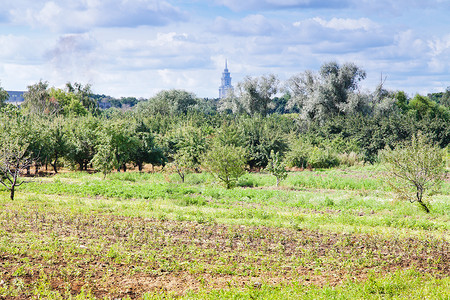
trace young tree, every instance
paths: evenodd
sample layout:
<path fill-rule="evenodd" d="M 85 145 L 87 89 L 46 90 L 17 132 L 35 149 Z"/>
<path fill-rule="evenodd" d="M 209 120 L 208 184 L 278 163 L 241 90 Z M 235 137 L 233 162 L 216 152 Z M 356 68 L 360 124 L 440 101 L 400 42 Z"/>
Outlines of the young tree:
<path fill-rule="evenodd" d="M 269 117 L 264 118 L 260 117 L 241 117 L 238 124 L 243 140 L 243 144 L 241 146 L 245 149 L 246 153 L 247 163 L 251 169 L 254 168 L 262 168 L 266 167 L 271 151 L 283 153 L 288 147 L 285 134 L 276 119 Z"/>
<path fill-rule="evenodd" d="M 22 116 L 18 110 L 13 109 L 13 110 L 4 112 L 0 116 L 0 183 L 10 191 L 10 197 L 13 201 L 16 188 L 25 182 L 19 179 L 19 176 L 32 165 L 32 160 L 29 155 L 29 124 L 24 116 Z"/>
<path fill-rule="evenodd" d="M 114 150 L 111 144 L 111 137 L 105 134 L 101 134 L 99 138 L 100 143 L 95 146 L 96 152 L 91 161 L 95 169 L 103 173 L 105 180 L 107 174 L 111 173 L 111 171 L 119 166 Z"/>
<path fill-rule="evenodd" d="M 227 144 L 221 144 L 216 142 L 208 152 L 206 152 L 203 162 L 203 166 L 208 170 L 229 189 L 235 186 L 238 180 L 245 172 L 245 150 L 242 148 Z"/>
<path fill-rule="evenodd" d="M 18 179 L 24 170 L 30 167 L 32 163 L 32 159 L 27 156 L 27 152 L 28 144 L 21 143 L 17 140 L 13 140 L 5 141 L 2 142 L 2 146 L 0 150 L 0 168 L 1 174 L 0 179 L 0 183 L 7 188 L 10 192 L 10 199 L 14 200 L 16 186 L 17 187 L 21 185 L 25 182 Z"/>
<path fill-rule="evenodd" d="M 274 153 L 273 149 L 270 154 L 270 156 L 268 164 L 266 168 L 266 171 L 270 172 L 272 175 L 276 177 L 276 186 L 278 187 L 280 182 L 286 179 L 287 175 L 288 175 L 286 169 L 285 170 L 285 165 L 282 161 L 279 152 Z"/>
<path fill-rule="evenodd" d="M 185 174 L 192 171 L 198 172 L 201 164 L 201 159 L 207 148 L 206 137 L 205 133 L 202 130 L 202 128 L 193 126 L 190 122 L 186 122 L 178 125 L 166 134 L 164 141 L 166 156 L 172 163 L 175 167 L 177 172 L 184 183 Z"/>
<path fill-rule="evenodd" d="M 389 171 L 390 175 L 387 179 L 389 184 L 395 191 L 401 199 L 407 200 L 412 203 L 417 202 L 424 211 L 430 213 L 429 205 L 425 198 L 431 194 L 438 191 L 445 176 L 443 153 L 442 149 L 429 143 L 424 135 L 420 132 L 408 142 L 399 145 L 393 149 L 387 147 L 382 151 L 381 156 Z"/>

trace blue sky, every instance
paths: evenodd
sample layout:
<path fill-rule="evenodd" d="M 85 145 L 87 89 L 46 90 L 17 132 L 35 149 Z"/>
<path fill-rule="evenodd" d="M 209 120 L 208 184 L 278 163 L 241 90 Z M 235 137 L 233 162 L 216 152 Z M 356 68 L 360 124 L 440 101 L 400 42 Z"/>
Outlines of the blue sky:
<path fill-rule="evenodd" d="M 151 97 L 160 90 L 175 88 L 193 92 L 200 97 L 217 97 L 221 74 L 226 59 L 235 84 L 247 75 L 256 76 L 272 73 L 276 74 L 283 80 L 306 70 L 318 70 L 322 63 L 330 61 L 355 63 L 367 72 L 367 77 L 360 86 L 363 91 L 372 91 L 383 75 L 387 89 L 405 91 L 409 94 L 443 91 L 450 83 L 450 0 L 421 1 L 417 0 L 378 1 L 360 0 L 227 0 L 196 1 L 172 0 L 163 1 L 149 0 L 3 0 L 0 9 L 0 85 L 7 90 L 22 90 L 41 79 L 49 81 L 51 86 L 61 87 L 68 81 L 92 84 L 94 92 L 115 96 Z"/>

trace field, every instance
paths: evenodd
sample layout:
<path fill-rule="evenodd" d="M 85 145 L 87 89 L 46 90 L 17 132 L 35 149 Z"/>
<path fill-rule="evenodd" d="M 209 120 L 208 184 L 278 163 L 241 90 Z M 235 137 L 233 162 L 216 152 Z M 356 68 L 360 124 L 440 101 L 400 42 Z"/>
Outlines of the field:
<path fill-rule="evenodd" d="M 230 190 L 223 188 L 208 174 L 188 174 L 184 184 L 176 174 L 127 172 L 110 174 L 105 181 L 99 173 L 67 172 L 53 176 L 32 178 L 18 189 L 15 202 L 11 202 L 5 189 L 0 192 L 0 299 L 42 298 L 51 299 L 366 299 L 450 299 L 450 180 L 445 181 L 441 193 L 433 196 L 429 215 L 413 204 L 397 200 L 385 182 L 385 172 L 380 165 L 340 169 L 291 172 L 279 188 L 274 187 L 276 178 L 267 174 L 248 174 L 241 178 L 238 187 Z"/>

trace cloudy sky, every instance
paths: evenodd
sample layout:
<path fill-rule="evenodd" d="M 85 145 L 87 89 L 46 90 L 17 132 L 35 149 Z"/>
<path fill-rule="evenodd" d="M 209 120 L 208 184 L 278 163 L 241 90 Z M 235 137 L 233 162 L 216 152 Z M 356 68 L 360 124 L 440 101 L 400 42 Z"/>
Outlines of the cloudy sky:
<path fill-rule="evenodd" d="M 221 74 L 226 59 L 235 84 L 247 75 L 256 76 L 272 73 L 277 74 L 283 80 L 306 70 L 318 70 L 321 64 L 328 61 L 353 62 L 368 72 L 362 86 L 363 90 L 372 90 L 383 75 L 387 89 L 403 90 L 410 94 L 443 91 L 450 83 L 450 0 L 444 0 L 237 0 L 165 0 L 2 0 L 0 8 L 0 85 L 7 90 L 26 90 L 26 86 L 46 79 L 52 86 L 61 87 L 68 81 L 92 84 L 94 92 L 115 96 L 150 97 L 161 90 L 175 88 L 193 92 L 200 97 L 217 97 Z"/>

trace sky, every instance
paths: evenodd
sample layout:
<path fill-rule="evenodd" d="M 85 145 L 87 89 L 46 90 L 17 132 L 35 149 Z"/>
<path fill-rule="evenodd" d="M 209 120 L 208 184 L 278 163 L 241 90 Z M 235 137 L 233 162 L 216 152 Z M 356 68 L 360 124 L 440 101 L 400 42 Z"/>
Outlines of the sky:
<path fill-rule="evenodd" d="M 183 89 L 202 97 L 217 98 L 221 75 L 227 58 L 233 85 L 249 76 L 255 77 L 275 73 L 283 81 L 296 74 L 309 70 L 318 71 L 323 63 L 334 61 L 341 64 L 351 61 L 367 72 L 367 78 L 359 84 L 362 91 L 372 91 L 382 79 L 386 89 L 402 90 L 411 95 L 444 91 L 450 83 L 450 0 L 445 0 L 267 0 L 162 0 L 2 0 L 0 8 L 0 86 L 6 90 L 26 90 L 28 86 L 41 80 L 48 81 L 51 86 L 62 88 L 67 81 L 92 85 L 93 92 L 117 97 L 128 96 L 148 98 L 165 89 Z"/>

